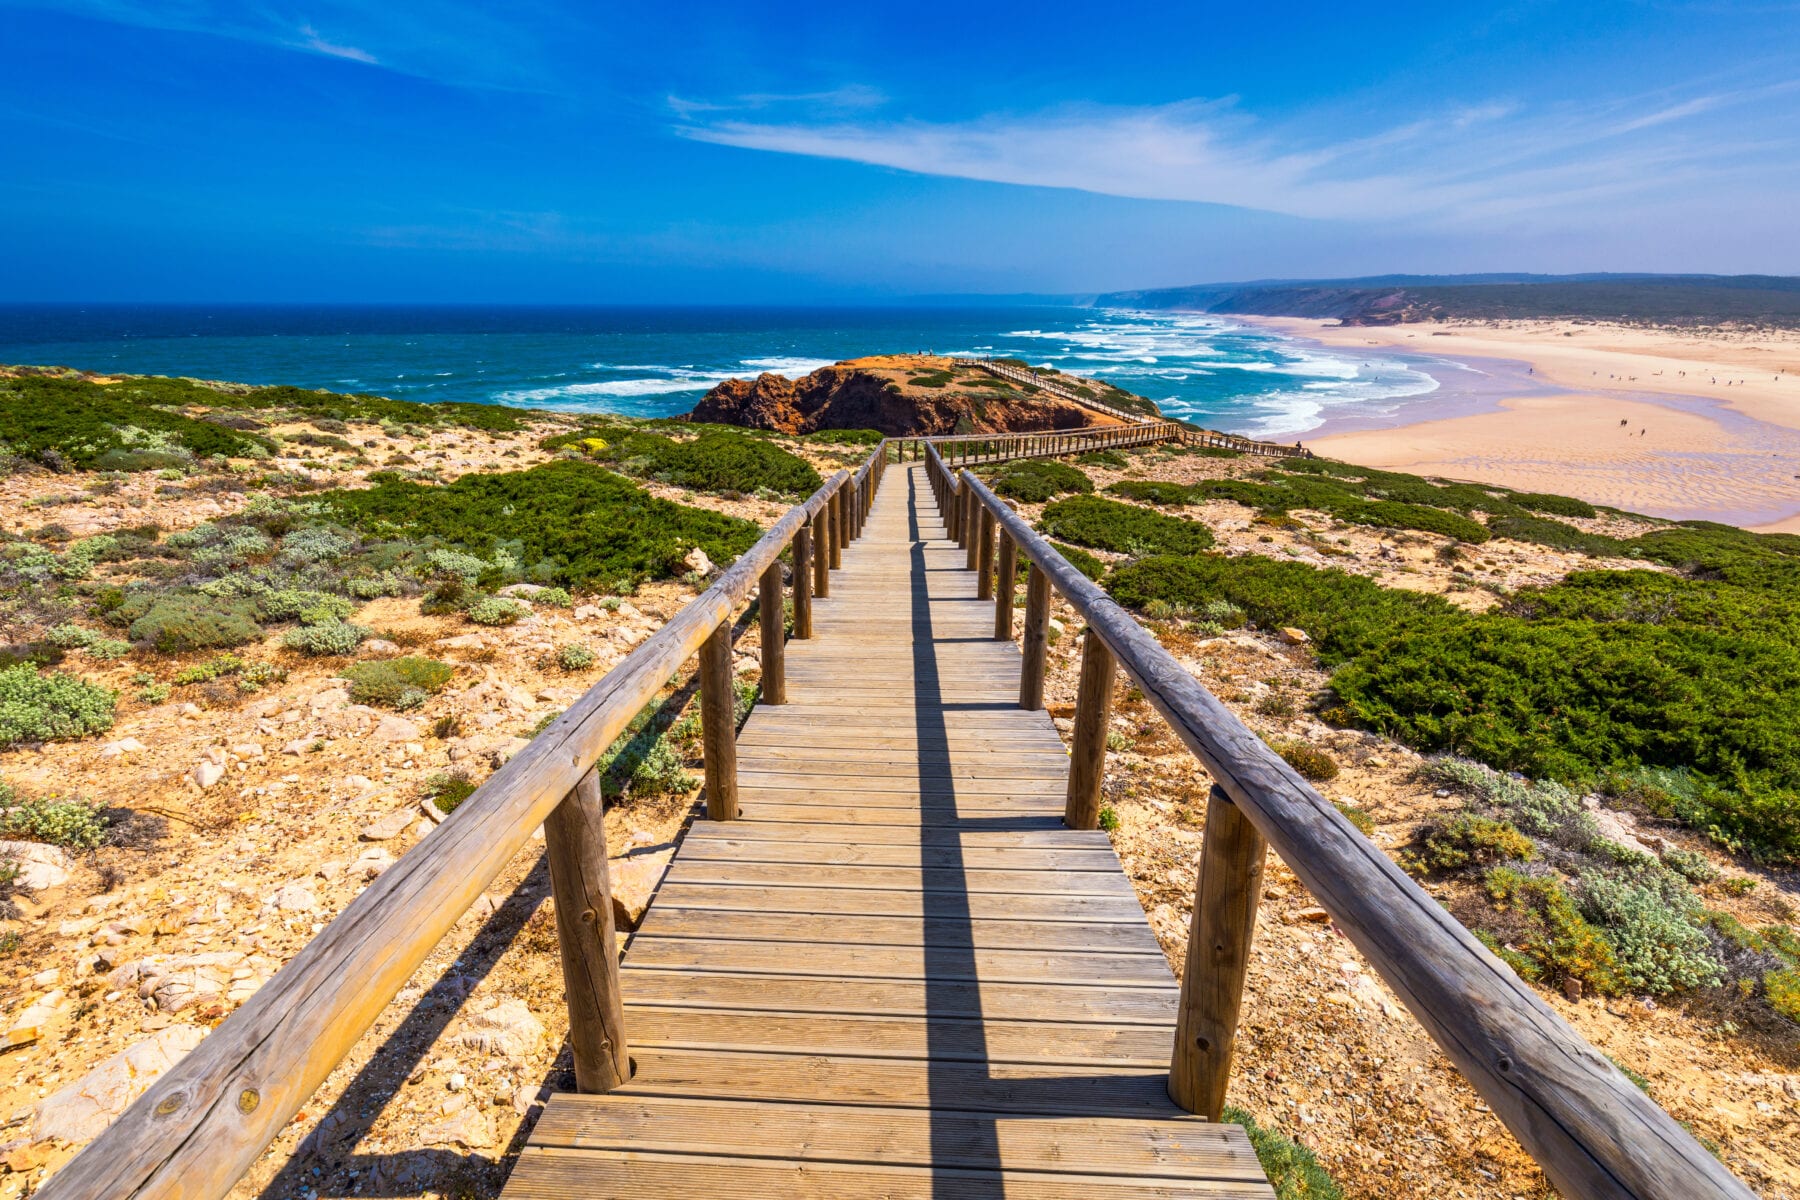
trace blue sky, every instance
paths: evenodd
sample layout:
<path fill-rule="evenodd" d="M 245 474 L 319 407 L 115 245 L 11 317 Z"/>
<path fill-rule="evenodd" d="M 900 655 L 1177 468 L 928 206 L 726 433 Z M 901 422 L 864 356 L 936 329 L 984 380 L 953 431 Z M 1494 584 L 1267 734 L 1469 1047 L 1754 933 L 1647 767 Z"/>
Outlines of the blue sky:
<path fill-rule="evenodd" d="M 876 300 L 935 292 L 1081 292 L 1215 280 L 1395 272 L 1641 270 L 1800 273 L 1800 2 L 1233 4 L 710 3 L 344 3 L 339 0 L 0 0 L 0 299 L 724 302 Z"/>

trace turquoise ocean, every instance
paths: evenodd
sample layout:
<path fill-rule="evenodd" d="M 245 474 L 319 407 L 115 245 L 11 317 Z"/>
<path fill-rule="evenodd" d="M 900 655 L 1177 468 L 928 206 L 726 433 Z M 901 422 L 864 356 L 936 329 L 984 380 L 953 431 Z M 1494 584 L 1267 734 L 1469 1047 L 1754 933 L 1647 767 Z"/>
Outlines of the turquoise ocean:
<path fill-rule="evenodd" d="M 1465 366 L 1429 356 L 1326 348 L 1221 317 L 1069 307 L 612 308 L 40 305 L 0 307 L 0 362 L 328 388 L 424 401 L 454 400 L 638 416 L 666 416 L 688 411 L 706 390 L 722 380 L 772 372 L 794 377 L 845 358 L 892 351 L 1008 356 L 1106 380 L 1155 400 L 1171 415 L 1250 436 L 1295 438 L 1328 423 L 1334 427 L 1398 424 Z"/>

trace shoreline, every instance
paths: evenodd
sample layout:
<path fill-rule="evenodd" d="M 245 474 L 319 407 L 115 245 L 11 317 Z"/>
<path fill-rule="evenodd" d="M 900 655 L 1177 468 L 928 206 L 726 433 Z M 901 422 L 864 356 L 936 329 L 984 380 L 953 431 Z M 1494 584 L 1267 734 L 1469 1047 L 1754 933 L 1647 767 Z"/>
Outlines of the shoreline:
<path fill-rule="evenodd" d="M 1437 379 L 1440 388 L 1384 413 L 1334 415 L 1301 439 L 1309 449 L 1363 465 L 1578 496 L 1594 503 L 1674 520 L 1705 519 L 1764 532 L 1800 532 L 1800 334 L 1698 334 L 1545 321 L 1489 326 L 1414 325 L 1362 327 L 1304 318 L 1241 317 L 1231 319 L 1325 349 L 1369 348 L 1405 357 L 1407 365 Z"/>

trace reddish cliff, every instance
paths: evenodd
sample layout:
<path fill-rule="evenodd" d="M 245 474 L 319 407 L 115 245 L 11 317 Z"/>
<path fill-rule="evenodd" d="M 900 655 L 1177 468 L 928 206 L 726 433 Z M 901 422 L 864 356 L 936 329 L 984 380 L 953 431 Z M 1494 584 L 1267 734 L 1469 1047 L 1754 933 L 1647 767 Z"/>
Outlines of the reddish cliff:
<path fill-rule="evenodd" d="M 955 367 L 948 358 L 921 356 L 885 356 L 853 360 L 821 369 L 795 381 L 769 373 L 752 380 L 731 379 L 710 390 L 690 415 L 693 420 L 800 434 L 829 429 L 875 429 L 890 435 L 1020 432 L 1078 428 L 1112 422 L 1068 401 L 975 370 Z"/>

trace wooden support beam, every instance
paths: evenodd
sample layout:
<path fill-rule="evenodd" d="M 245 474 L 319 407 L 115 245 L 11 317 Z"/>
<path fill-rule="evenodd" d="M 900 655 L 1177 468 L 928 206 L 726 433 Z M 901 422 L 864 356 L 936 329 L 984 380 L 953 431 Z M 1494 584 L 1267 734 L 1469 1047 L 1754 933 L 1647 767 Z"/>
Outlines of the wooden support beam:
<path fill-rule="evenodd" d="M 707 815 L 711 820 L 722 821 L 736 819 L 738 806 L 738 785 L 736 763 L 735 696 L 733 687 L 731 623 L 728 618 L 717 627 L 702 646 L 698 656 L 701 685 L 703 749 Z"/>
<path fill-rule="evenodd" d="M 830 527 L 830 505 L 828 501 L 813 515 L 812 522 L 815 533 L 812 550 L 813 566 L 813 589 L 815 597 L 828 598 L 830 594 L 830 582 L 829 575 L 831 534 Z"/>
<path fill-rule="evenodd" d="M 1168 1085 L 1169 1096 L 1182 1108 L 1216 1121 L 1222 1117 L 1262 885 L 1267 843 L 1216 783 L 1210 793 Z"/>
<path fill-rule="evenodd" d="M 597 774 L 590 770 L 544 822 L 546 849 L 559 938 L 577 1090 L 586 1093 L 605 1093 L 630 1080 L 631 1069 L 624 1032 L 614 913 L 611 899 L 602 794 Z"/>
<path fill-rule="evenodd" d="M 1069 768 L 1064 820 L 1067 827 L 1079 830 L 1097 829 L 1115 670 L 1114 655 L 1099 634 L 1090 627 L 1085 636 Z"/>
<path fill-rule="evenodd" d="M 777 559 L 760 576 L 758 605 L 761 665 L 761 690 L 760 703 L 775 705 L 786 704 L 784 654 L 785 620 L 781 563 Z"/>
<path fill-rule="evenodd" d="M 842 488 L 833 494 L 830 506 L 829 566 L 833 571 L 841 568 L 841 551 L 847 543 L 845 512 Z"/>
<path fill-rule="evenodd" d="M 794 634 L 797 639 L 810 639 L 813 635 L 812 610 L 812 591 L 813 573 L 811 528 L 804 526 L 796 532 L 793 547 Z"/>
<path fill-rule="evenodd" d="M 1050 579 L 1045 571 L 1032 565 L 1027 582 L 1027 601 L 1023 635 L 1023 659 L 1021 672 L 1020 707 L 1027 710 L 1043 709 L 1047 656 L 1051 586 Z"/>
<path fill-rule="evenodd" d="M 1002 531 L 1000 535 L 995 587 L 995 630 L 994 635 L 997 640 L 1011 640 L 1013 631 L 1013 614 L 1017 577 L 1017 547 L 1010 534 Z"/>
<path fill-rule="evenodd" d="M 963 515 L 966 554 L 965 565 L 967 569 L 973 570 L 977 567 L 980 548 L 981 506 L 972 488 L 967 487 L 965 482 L 962 494 L 965 503 Z"/>
<path fill-rule="evenodd" d="M 993 514 L 983 505 L 980 509 L 980 522 L 978 540 L 977 568 L 978 572 L 977 597 L 982 600 L 990 600 L 993 595 L 993 574 L 996 524 Z"/>

